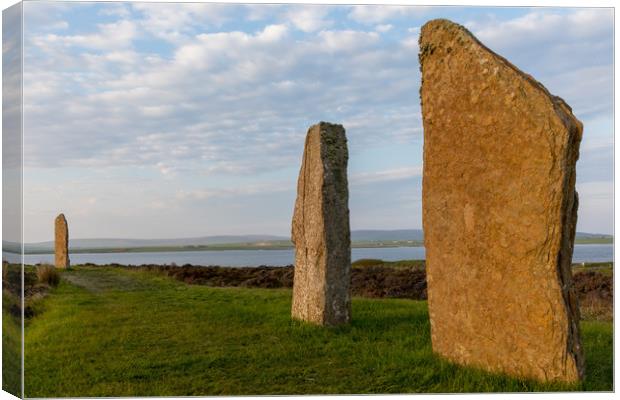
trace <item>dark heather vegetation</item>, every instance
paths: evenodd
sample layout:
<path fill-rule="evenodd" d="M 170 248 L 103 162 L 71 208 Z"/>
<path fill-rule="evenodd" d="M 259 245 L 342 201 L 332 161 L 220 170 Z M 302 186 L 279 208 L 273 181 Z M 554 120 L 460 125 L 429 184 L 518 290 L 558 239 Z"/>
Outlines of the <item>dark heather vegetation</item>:
<path fill-rule="evenodd" d="M 36 271 L 38 283 L 44 284 L 50 286 L 54 286 L 54 287 L 58 285 L 60 281 L 60 275 L 58 271 L 52 266 L 48 265 L 42 265 L 38 266 Z"/>
<path fill-rule="evenodd" d="M 177 266 L 79 266 L 60 272 L 60 283 L 55 287 L 39 282 L 36 267 L 26 267 L 26 305 L 29 309 L 25 333 L 25 395 L 29 397 L 282 394 L 553 391 L 564 390 L 613 390 L 613 327 L 608 316 L 583 312 L 581 325 L 587 365 L 585 382 L 575 385 L 536 382 L 454 365 L 434 355 L 431 348 L 428 314 L 425 299 L 424 263 L 419 261 L 383 262 L 377 260 L 355 262 L 352 272 L 353 298 L 353 321 L 348 327 L 320 328 L 290 320 L 292 267 L 238 268 Z M 597 271 L 582 271 L 575 274 L 580 299 L 600 292 L 602 298 L 613 297 L 610 283 Z M 3 343 L 18 338 L 19 331 L 12 314 L 3 309 L 4 328 L 12 328 L 15 335 L 3 335 Z M 3 287 L 3 297 L 15 298 L 11 288 Z M 422 277 L 406 278 L 418 274 Z"/>

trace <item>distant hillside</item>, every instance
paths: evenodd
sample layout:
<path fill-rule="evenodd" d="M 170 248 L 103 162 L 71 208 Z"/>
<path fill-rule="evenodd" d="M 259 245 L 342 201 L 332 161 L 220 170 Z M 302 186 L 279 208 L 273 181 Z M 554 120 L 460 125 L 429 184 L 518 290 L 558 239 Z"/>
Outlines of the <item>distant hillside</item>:
<path fill-rule="evenodd" d="M 171 247 L 194 246 L 201 246 L 236 243 L 252 243 L 288 240 L 288 238 L 274 235 L 220 235 L 191 238 L 167 239 L 114 239 L 110 238 L 96 239 L 70 239 L 69 247 L 74 250 L 85 249 L 133 248 L 148 247 Z M 47 250 L 51 251 L 53 248 L 53 241 L 33 243 L 26 243 L 25 248 L 26 252 L 39 252 L 43 250 Z"/>
<path fill-rule="evenodd" d="M 256 234 L 258 235 L 225 235 L 172 239 L 119 239 L 113 238 L 91 239 L 70 239 L 70 249 L 76 250 L 83 249 L 137 248 L 152 247 L 172 247 L 195 246 L 204 246 L 226 244 L 242 244 L 280 241 L 289 241 L 290 238 L 283 236 Z M 352 241 L 399 241 L 410 240 L 419 241 L 423 240 L 422 230 L 418 229 L 411 230 L 355 230 L 351 232 Z M 26 252 L 52 251 L 53 247 L 52 241 L 33 243 L 26 243 L 25 248 Z M 18 244 L 5 244 L 5 248 L 19 249 Z"/>
<path fill-rule="evenodd" d="M 351 232 L 351 241 L 404 241 L 406 240 L 422 241 L 424 236 L 422 229 L 405 229 L 401 230 L 355 230 Z"/>
<path fill-rule="evenodd" d="M 424 235 L 422 229 L 404 229 L 402 230 L 355 230 L 351 232 L 351 238 L 352 242 L 359 241 L 424 241 Z M 576 242 L 583 242 L 595 241 L 606 242 L 610 242 L 614 239 L 612 235 L 601 234 L 580 232 L 576 232 Z"/>
<path fill-rule="evenodd" d="M 220 235 L 191 238 L 169 239 L 115 239 L 111 238 L 97 239 L 70 239 L 70 249 L 74 251 L 103 249 L 160 248 L 180 248 L 192 246 L 199 247 L 234 244 L 253 245 L 258 246 L 274 244 L 278 247 L 286 246 L 290 241 L 289 237 L 272 235 Z M 424 236 L 422 229 L 403 229 L 399 230 L 355 230 L 351 232 L 352 243 L 358 242 L 363 248 L 367 243 L 378 242 L 418 242 L 420 246 Z M 576 232 L 576 242 L 585 244 L 592 243 L 611 243 L 613 239 L 611 235 Z M 32 253 L 53 252 L 53 241 L 30 243 L 25 244 L 25 253 Z M 19 253 L 21 248 L 17 243 L 3 242 L 3 251 Z"/>

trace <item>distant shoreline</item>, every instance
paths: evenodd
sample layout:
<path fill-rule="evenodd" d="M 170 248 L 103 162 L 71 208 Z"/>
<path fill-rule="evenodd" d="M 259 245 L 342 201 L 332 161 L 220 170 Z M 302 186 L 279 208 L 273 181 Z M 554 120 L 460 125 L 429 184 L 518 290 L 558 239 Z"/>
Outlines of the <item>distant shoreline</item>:
<path fill-rule="evenodd" d="M 203 251 L 251 250 L 283 250 L 294 249 L 293 243 L 251 243 L 229 244 L 199 245 L 177 246 L 126 247 L 127 248 L 90 248 L 70 249 L 70 253 L 75 254 L 106 253 L 129 253 L 174 252 Z M 352 248 L 385 248 L 408 247 L 423 247 L 423 241 L 387 241 L 385 242 L 352 242 Z M 52 254 L 51 250 L 40 250 L 30 251 L 26 250 L 24 255 Z M 9 250 L 3 251 L 18 254 Z"/>
<path fill-rule="evenodd" d="M 173 246 L 158 246 L 136 247 L 110 248 L 89 248 L 69 249 L 72 254 L 120 253 L 141 253 L 164 252 L 214 251 L 241 250 L 286 250 L 295 248 L 291 243 L 278 241 L 272 243 L 268 242 L 260 243 L 242 243 L 203 245 Z M 424 247 L 423 241 L 411 240 L 404 241 L 383 241 L 379 242 L 369 241 L 360 241 L 352 242 L 351 248 L 385 248 L 408 247 Z M 575 244 L 587 245 L 590 244 L 613 244 L 613 238 L 576 238 Z M 24 255 L 32 255 L 51 254 L 54 252 L 50 249 L 43 249 L 41 250 L 25 250 Z M 3 249 L 3 252 L 15 254 L 21 254 L 11 249 Z"/>

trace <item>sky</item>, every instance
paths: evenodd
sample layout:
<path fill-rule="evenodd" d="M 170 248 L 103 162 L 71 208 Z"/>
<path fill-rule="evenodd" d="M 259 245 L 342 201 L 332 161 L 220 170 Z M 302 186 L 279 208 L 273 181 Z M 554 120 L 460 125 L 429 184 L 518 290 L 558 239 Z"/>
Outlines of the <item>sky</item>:
<path fill-rule="evenodd" d="M 417 54 L 419 29 L 428 20 L 441 17 L 463 24 L 486 45 L 544 84 L 552 93 L 565 99 L 585 126 L 577 170 L 577 189 L 580 195 L 578 231 L 613 233 L 613 9 L 378 6 L 186 4 L 174 3 L 93 3 L 24 2 L 24 242 L 52 240 L 54 217 L 62 211 L 67 216 L 71 238 L 167 238 L 230 234 L 289 234 L 305 135 L 309 126 L 322 120 L 345 125 L 349 147 L 349 202 L 352 229 L 398 229 L 421 228 L 421 190 L 423 134 L 419 100 L 420 73 Z"/>

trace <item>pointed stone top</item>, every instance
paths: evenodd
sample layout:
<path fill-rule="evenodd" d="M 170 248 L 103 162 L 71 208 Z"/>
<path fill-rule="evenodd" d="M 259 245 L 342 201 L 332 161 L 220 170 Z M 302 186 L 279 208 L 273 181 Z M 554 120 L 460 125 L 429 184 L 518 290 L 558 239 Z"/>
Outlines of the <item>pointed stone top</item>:
<path fill-rule="evenodd" d="M 64 213 L 60 213 L 56 218 L 56 220 L 63 220 L 67 221 L 66 220 Z"/>
<path fill-rule="evenodd" d="M 422 26 L 421 31 L 428 30 L 428 29 L 435 30 L 439 29 L 450 30 L 455 30 L 469 32 L 465 27 L 459 24 L 444 18 L 439 18 L 437 19 L 429 20 Z M 470 32 L 471 37 L 472 36 Z"/>
<path fill-rule="evenodd" d="M 429 61 L 433 60 L 432 64 L 448 62 L 453 59 L 460 60 L 464 53 L 470 53 L 469 59 L 475 59 L 477 63 L 486 65 L 485 73 L 495 76 L 497 82 L 507 82 L 522 79 L 547 99 L 547 104 L 555 109 L 556 113 L 568 130 L 581 139 L 583 127 L 581 123 L 572 113 L 572 109 L 563 99 L 550 93 L 547 88 L 530 75 L 522 71 L 506 59 L 494 52 L 482 43 L 464 26 L 446 19 L 435 19 L 429 21 L 422 26 L 419 39 L 419 59 L 421 71 Z M 507 71 L 512 71 L 513 76 L 498 76 L 495 66 L 507 67 Z M 435 69 L 436 65 L 431 65 L 430 69 Z M 426 73 L 429 77 L 434 75 L 431 73 Z M 488 77 L 481 77 L 481 79 L 488 79 Z"/>
<path fill-rule="evenodd" d="M 310 130 L 317 127 L 322 128 L 333 128 L 340 129 L 344 131 L 344 129 L 343 125 L 339 124 L 329 123 L 331 122 L 320 121 L 320 122 L 316 124 L 311 126 L 309 129 Z"/>
<path fill-rule="evenodd" d="M 316 132 L 320 134 L 321 142 L 327 140 L 331 145 L 335 145 L 340 142 L 344 141 L 344 145 L 346 146 L 346 133 L 345 128 L 340 124 L 336 124 L 322 121 L 312 126 L 308 129 L 308 136 Z"/>
<path fill-rule="evenodd" d="M 544 90 L 547 91 L 543 86 L 529 75 L 521 71 L 506 59 L 491 50 L 482 43 L 467 29 L 463 26 L 446 19 L 435 19 L 429 21 L 423 25 L 420 31 L 419 44 L 419 59 L 421 68 L 430 55 L 436 55 L 441 58 L 454 57 L 452 53 L 461 50 L 465 50 L 473 52 L 479 52 L 480 56 L 489 55 L 497 61 L 499 61 Z M 485 62 L 483 58 L 479 62 Z"/>

